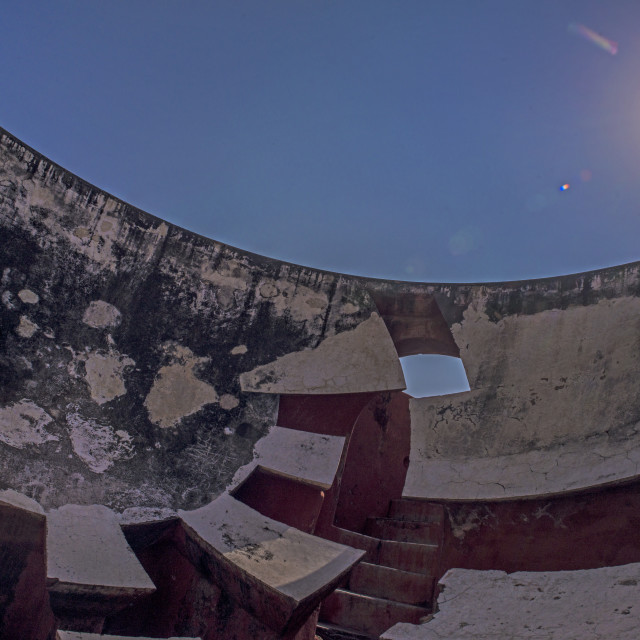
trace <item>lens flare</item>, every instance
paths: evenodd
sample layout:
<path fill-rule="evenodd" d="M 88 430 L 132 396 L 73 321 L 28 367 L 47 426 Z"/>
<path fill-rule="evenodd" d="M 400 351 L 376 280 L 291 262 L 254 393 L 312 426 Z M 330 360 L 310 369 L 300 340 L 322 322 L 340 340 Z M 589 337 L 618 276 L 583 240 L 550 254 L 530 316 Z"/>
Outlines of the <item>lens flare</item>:
<path fill-rule="evenodd" d="M 561 184 L 560 189 L 561 191 L 565 191 L 569 189 L 570 188 L 570 184 L 568 183 L 566 183 L 562 185 Z"/>
<path fill-rule="evenodd" d="M 568 30 L 572 33 L 579 35 L 612 55 L 616 55 L 618 48 L 618 44 L 602 36 L 596 32 L 581 24 L 572 23 L 568 26 Z"/>

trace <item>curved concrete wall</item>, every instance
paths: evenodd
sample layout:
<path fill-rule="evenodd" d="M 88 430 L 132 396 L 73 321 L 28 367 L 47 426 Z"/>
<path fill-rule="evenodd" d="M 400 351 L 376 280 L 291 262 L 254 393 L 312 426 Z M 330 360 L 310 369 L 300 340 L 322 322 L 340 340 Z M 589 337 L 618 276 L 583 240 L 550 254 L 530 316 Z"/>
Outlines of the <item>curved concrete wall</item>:
<path fill-rule="evenodd" d="M 0 484 L 26 493 L 48 508 L 70 502 L 104 504 L 122 510 L 133 506 L 188 508 L 202 505 L 227 487 L 237 469 L 252 460 L 254 443 L 276 422 L 277 393 L 340 393 L 404 388 L 404 382 L 393 345 L 368 293 L 356 280 L 255 256 L 187 232 L 133 208 L 79 180 L 2 131 L 0 149 L 0 271 L 1 275 L 0 394 Z"/>

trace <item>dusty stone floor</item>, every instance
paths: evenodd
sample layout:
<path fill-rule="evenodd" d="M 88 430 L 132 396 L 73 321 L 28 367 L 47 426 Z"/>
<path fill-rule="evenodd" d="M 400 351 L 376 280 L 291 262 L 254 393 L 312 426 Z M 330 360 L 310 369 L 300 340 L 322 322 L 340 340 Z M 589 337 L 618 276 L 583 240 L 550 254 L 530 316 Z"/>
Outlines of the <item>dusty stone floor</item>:
<path fill-rule="evenodd" d="M 421 625 L 397 624 L 381 636 L 381 640 L 486 640 L 500 638 L 518 640 L 637 640 L 640 626 L 640 562 L 621 566 L 579 571 L 533 572 L 518 572 L 510 574 L 500 571 L 479 571 L 452 569 L 440 580 L 444 588 L 438 600 L 439 611 L 430 622 Z"/>

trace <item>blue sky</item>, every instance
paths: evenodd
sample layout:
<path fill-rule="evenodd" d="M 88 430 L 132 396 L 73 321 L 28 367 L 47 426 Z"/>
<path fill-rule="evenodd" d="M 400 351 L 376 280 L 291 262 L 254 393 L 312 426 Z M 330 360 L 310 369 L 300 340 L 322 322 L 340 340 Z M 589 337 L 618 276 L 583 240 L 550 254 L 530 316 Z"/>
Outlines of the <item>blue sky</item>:
<path fill-rule="evenodd" d="M 553 275 L 637 260 L 640 225 L 640 1 L 472 0 L 161 1 L 24 0 L 3 5 L 0 44 L 0 125 L 72 171 L 133 204 L 187 228 L 247 250 L 311 266 L 376 277 L 431 281 L 487 281 Z M 615 57 L 567 29 L 570 23 L 583 24 L 620 44 Z M 579 176 L 589 170 L 589 182 Z M 572 189 L 558 191 L 568 181 Z"/>
<path fill-rule="evenodd" d="M 640 3 L 636 0 L 109 0 L 23 0 L 4 3 L 0 20 L 0 125 L 86 180 L 143 209 L 199 233 L 260 254 L 335 271 L 401 280 L 479 282 L 557 275 L 640 259 Z M 615 56 L 568 29 L 570 24 L 583 24 L 620 45 Z"/>

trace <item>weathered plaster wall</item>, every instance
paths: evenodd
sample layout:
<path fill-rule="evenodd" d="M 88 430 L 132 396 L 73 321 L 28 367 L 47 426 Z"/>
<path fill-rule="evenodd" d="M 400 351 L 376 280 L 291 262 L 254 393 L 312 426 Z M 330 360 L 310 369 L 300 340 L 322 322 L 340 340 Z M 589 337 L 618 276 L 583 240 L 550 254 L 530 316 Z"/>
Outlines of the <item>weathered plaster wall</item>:
<path fill-rule="evenodd" d="M 120 510 L 135 506 L 186 508 L 202 505 L 227 487 L 237 468 L 251 461 L 254 443 L 275 423 L 279 389 L 242 388 L 240 378 L 285 358 L 303 361 L 310 356 L 336 377 L 331 387 L 314 390 L 323 394 L 347 384 L 352 392 L 362 386 L 400 387 L 404 384 L 393 348 L 368 293 L 353 279 L 258 257 L 198 236 L 145 214 L 76 178 L 0 130 L 0 458 L 0 487 L 11 487 L 35 498 L 47 508 L 71 502 L 104 504 Z M 372 331 L 385 341 L 388 375 L 375 368 L 386 363 L 371 346 L 365 338 Z M 347 362 L 344 349 L 332 350 L 344 360 L 331 369 L 332 343 L 338 339 L 350 345 Z"/>
<path fill-rule="evenodd" d="M 446 396 L 411 400 L 412 452 L 404 495 L 429 497 L 427 486 L 431 476 L 435 485 L 442 483 L 433 460 L 468 461 L 538 451 L 548 460 L 561 447 L 572 449 L 578 444 L 625 455 L 624 443 L 637 433 L 640 422 L 640 397 L 636 391 L 640 371 L 640 270 L 636 264 L 581 275 L 524 283 L 443 287 L 438 295 L 464 364 L 472 391 Z M 534 485 L 540 482 L 505 477 L 503 484 Z M 551 491 L 577 488 L 556 483 Z M 495 485 L 495 477 L 478 480 Z M 442 302 L 443 293 L 453 304 Z M 438 490 L 437 498 L 448 497 Z M 546 493 L 542 485 L 535 492 Z M 449 482 L 456 483 L 455 472 Z"/>

